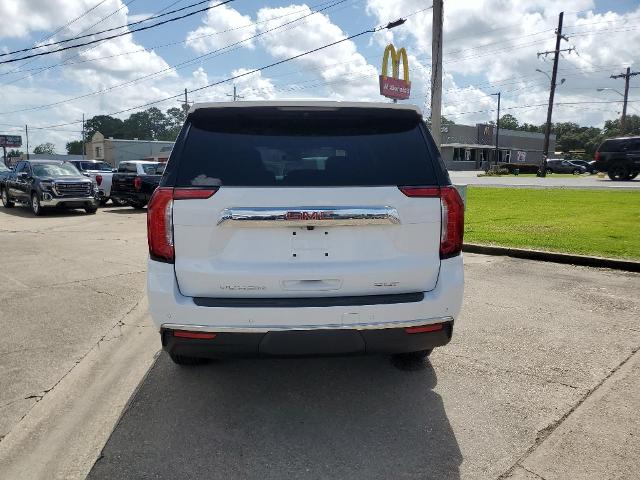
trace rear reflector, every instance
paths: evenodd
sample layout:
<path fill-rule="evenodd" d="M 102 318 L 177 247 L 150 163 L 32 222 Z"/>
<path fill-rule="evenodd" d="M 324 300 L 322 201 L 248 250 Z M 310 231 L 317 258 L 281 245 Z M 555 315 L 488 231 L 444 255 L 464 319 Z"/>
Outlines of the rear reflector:
<path fill-rule="evenodd" d="M 216 333 L 204 332 L 196 332 L 180 330 L 173 330 L 173 336 L 176 337 L 194 339 L 216 339 Z"/>
<path fill-rule="evenodd" d="M 441 323 L 436 324 L 426 325 L 422 326 L 410 327 L 405 328 L 405 332 L 409 334 L 424 333 L 438 331 L 442 330 L 445 326 Z"/>

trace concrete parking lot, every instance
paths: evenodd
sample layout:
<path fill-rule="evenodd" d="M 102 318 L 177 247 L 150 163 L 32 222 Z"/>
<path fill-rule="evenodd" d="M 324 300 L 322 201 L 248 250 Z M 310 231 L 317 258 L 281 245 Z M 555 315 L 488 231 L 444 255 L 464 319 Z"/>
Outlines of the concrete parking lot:
<path fill-rule="evenodd" d="M 151 326 L 144 298 L 145 216 L 128 208 L 105 208 L 92 217 L 81 213 L 58 213 L 35 219 L 24 209 L 0 210 L 1 277 L 0 310 L 4 334 L 0 338 L 0 478 L 77 478 L 104 479 L 157 478 L 290 478 L 523 479 L 636 478 L 640 467 L 640 325 L 640 275 L 495 257 L 467 255 L 465 305 L 450 346 L 435 351 L 422 369 L 405 370 L 381 357 L 250 360 L 234 360 L 187 368 L 175 366 L 159 349 L 157 334 Z"/>

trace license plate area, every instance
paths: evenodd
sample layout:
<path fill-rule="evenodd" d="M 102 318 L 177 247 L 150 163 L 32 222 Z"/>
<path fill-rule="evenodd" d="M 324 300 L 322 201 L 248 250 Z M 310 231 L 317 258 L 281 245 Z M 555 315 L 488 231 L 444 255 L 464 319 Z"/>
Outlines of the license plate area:
<path fill-rule="evenodd" d="M 330 229 L 326 228 L 310 227 L 297 228 L 292 230 L 290 238 L 291 258 L 302 261 L 315 261 L 331 257 L 331 252 Z"/>

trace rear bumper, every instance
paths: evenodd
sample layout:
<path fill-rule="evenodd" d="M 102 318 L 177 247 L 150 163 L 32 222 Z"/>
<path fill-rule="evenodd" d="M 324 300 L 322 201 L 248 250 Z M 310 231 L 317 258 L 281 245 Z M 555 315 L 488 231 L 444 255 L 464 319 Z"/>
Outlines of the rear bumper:
<path fill-rule="evenodd" d="M 443 345 L 449 341 L 453 324 L 461 308 L 464 282 L 462 256 L 442 260 L 437 284 L 433 290 L 425 292 L 420 301 L 382 304 L 354 304 L 348 305 L 283 307 L 277 306 L 262 307 L 246 306 L 198 306 L 192 297 L 183 296 L 178 289 L 173 265 L 149 260 L 148 265 L 148 295 L 151 314 L 155 325 L 162 332 L 165 349 L 213 347 L 212 342 L 188 340 L 166 339 L 166 331 L 181 330 L 218 333 L 220 339 L 241 340 L 250 343 L 249 347 L 239 347 L 241 353 L 244 348 L 253 353 L 261 353 L 265 349 L 259 346 L 266 340 L 292 335 L 304 345 L 307 338 L 321 340 L 326 336 L 351 337 L 351 341 L 360 338 L 364 345 L 353 349 L 348 353 L 395 352 L 421 350 Z M 446 340 L 439 334 L 418 334 L 406 335 L 403 327 L 443 323 L 448 323 Z M 401 332 L 402 341 L 397 346 L 393 340 L 397 334 L 392 331 Z M 388 348 L 381 348 L 380 344 L 388 344 Z M 185 342 L 192 346 L 184 347 Z"/>
<path fill-rule="evenodd" d="M 143 203 L 147 203 L 150 197 L 150 196 L 144 193 L 138 192 L 127 192 L 117 191 L 111 190 L 110 198 L 123 201 L 130 202 Z"/>
<path fill-rule="evenodd" d="M 216 358 L 232 356 L 294 356 L 327 355 L 390 354 L 428 350 L 447 344 L 451 339 L 453 328 L 453 321 L 449 318 L 438 331 L 419 333 L 409 333 L 403 328 L 353 329 L 349 328 L 329 329 L 273 331 L 249 333 L 237 333 L 221 332 L 211 339 L 196 339 L 179 337 L 174 335 L 175 330 L 165 327 L 161 331 L 162 348 L 171 354 L 205 358 Z"/>

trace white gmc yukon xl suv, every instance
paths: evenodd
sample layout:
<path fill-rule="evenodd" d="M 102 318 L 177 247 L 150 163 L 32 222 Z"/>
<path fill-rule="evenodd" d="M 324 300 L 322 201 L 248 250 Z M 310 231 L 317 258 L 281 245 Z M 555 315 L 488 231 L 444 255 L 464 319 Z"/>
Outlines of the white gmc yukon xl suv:
<path fill-rule="evenodd" d="M 449 342 L 463 297 L 463 264 L 461 252 L 464 221 L 464 204 L 453 185 L 418 109 L 404 104 L 276 101 L 198 104 L 192 107 L 169 160 L 159 188 L 155 192 L 148 206 L 148 296 L 153 319 L 160 332 L 162 345 L 175 363 L 184 364 L 233 355 L 256 356 L 334 355 L 364 353 L 396 354 L 416 359 Z"/>

